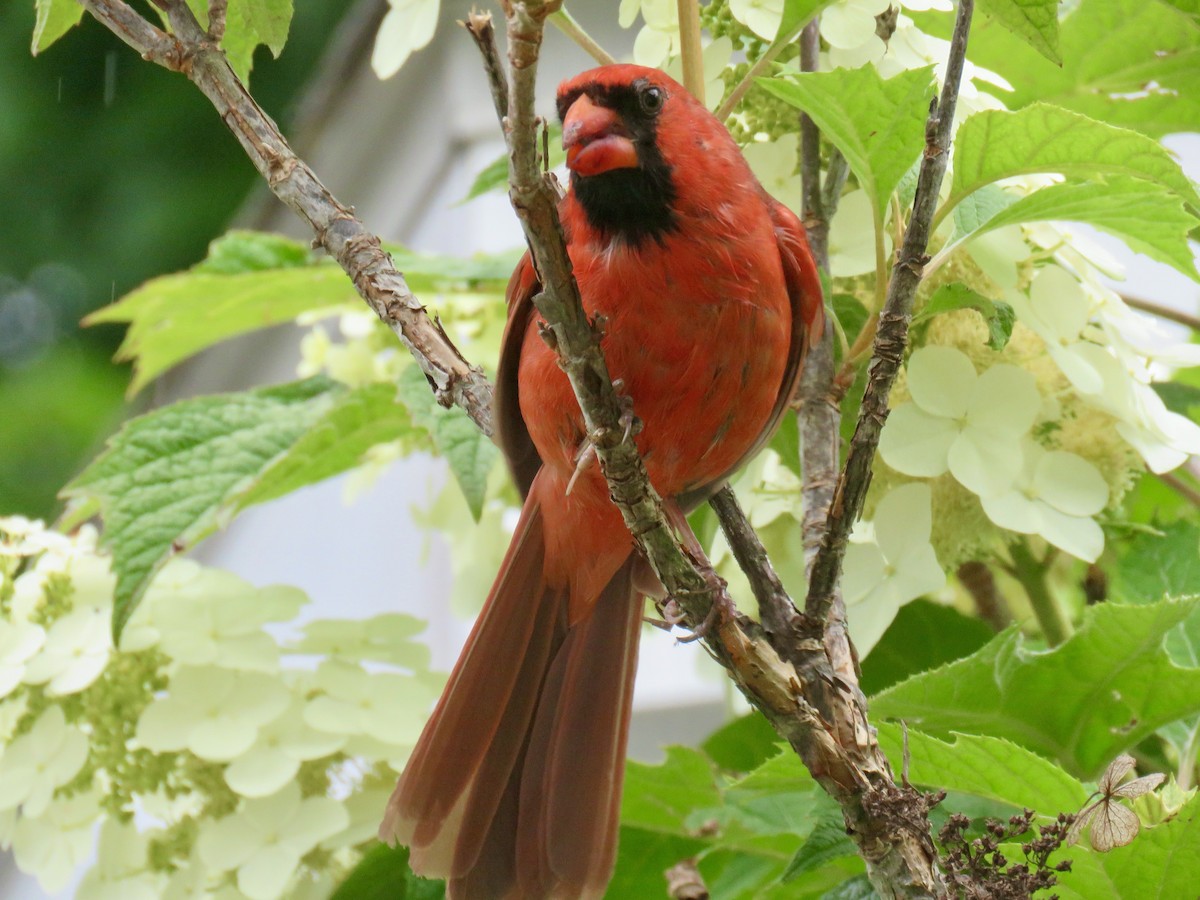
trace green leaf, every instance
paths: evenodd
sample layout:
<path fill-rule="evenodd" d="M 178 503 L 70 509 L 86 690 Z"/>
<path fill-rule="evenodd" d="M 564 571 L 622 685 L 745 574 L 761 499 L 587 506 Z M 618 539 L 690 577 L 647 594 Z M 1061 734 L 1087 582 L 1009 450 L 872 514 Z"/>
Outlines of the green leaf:
<path fill-rule="evenodd" d="M 769 759 L 761 766 L 730 786 L 725 793 L 725 801 L 731 820 L 757 834 L 776 834 L 807 835 L 828 809 L 830 798 L 820 790 L 805 767 L 793 752 L 783 752 Z"/>
<path fill-rule="evenodd" d="M 266 44 L 275 58 L 280 55 L 286 42 L 293 10 L 292 0 L 229 0 L 225 33 L 221 46 L 234 70 L 244 82 L 248 81 L 253 62 L 253 54 L 258 45 Z"/>
<path fill-rule="evenodd" d="M 1132 843 L 1103 854 L 1092 852 L 1078 845 L 1061 852 L 1061 856 L 1073 859 L 1072 871 L 1059 875 L 1060 883 L 1054 890 L 1066 900 L 1140 900 L 1144 898 L 1192 898 L 1196 893 L 1196 885 L 1200 883 L 1200 799 L 1194 798 L 1173 818 L 1162 824 L 1142 830 Z"/>
<path fill-rule="evenodd" d="M 1012 93 L 981 83 L 982 88 L 995 92 L 1011 110 L 1043 100 L 1108 123 L 1135 129 L 1156 138 L 1172 132 L 1192 131 L 1200 117 L 1200 92 L 1193 90 L 1200 61 L 1200 28 L 1164 3 L 1141 0 L 1083 0 L 1062 20 L 1060 32 L 1062 66 L 1055 65 L 997 23 L 982 19 L 973 25 L 970 43 L 971 61 L 1002 74 L 1013 85 Z M 949 16 L 918 13 L 919 24 L 942 37 L 949 37 Z"/>
<path fill-rule="evenodd" d="M 1175 381 L 1154 382 L 1151 386 L 1170 411 L 1196 419 L 1200 419 L 1200 387 Z"/>
<path fill-rule="evenodd" d="M 706 739 L 701 748 L 719 767 L 730 772 L 749 772 L 779 753 L 781 738 L 759 712 L 751 712 L 724 725 Z"/>
<path fill-rule="evenodd" d="M 1113 757 L 1139 742 L 1161 726 L 1200 711 L 1200 669 L 1176 667 L 1163 648 L 1164 637 L 1198 607 L 1195 599 L 1133 606 L 1110 603 L 1088 608 L 1078 631 L 1058 647 L 1043 651 L 1030 648 L 1016 628 L 1007 630 L 971 657 L 909 679 L 874 697 L 871 710 L 879 717 L 901 719 L 925 732 L 943 737 L 955 731 L 1006 738 L 1061 764 L 1068 772 L 1080 777 L 1095 777 Z"/>
<path fill-rule="evenodd" d="M 79 22 L 84 11 L 78 0 L 36 0 L 36 17 L 32 40 L 31 51 L 34 56 L 50 46 Z"/>
<path fill-rule="evenodd" d="M 1193 522 L 1179 521 L 1164 527 L 1162 534 L 1139 533 L 1132 537 L 1113 572 L 1111 591 L 1114 597 L 1128 602 L 1141 603 L 1158 601 L 1165 596 L 1172 597 L 1200 595 L 1200 526 Z"/>
<path fill-rule="evenodd" d="M 932 67 L 904 71 L 885 82 L 872 65 L 855 69 L 846 69 L 776 78 L 759 78 L 758 83 L 769 92 L 806 112 L 830 140 L 841 150 L 860 184 L 872 199 L 877 220 L 880 224 L 891 193 L 919 155 L 924 144 L 924 128 L 933 87 Z"/>
<path fill-rule="evenodd" d="M 919 325 L 939 314 L 967 308 L 974 309 L 982 315 L 987 325 L 989 334 L 987 345 L 994 350 L 1002 350 L 1010 339 L 1015 321 L 1015 313 L 1009 304 L 999 301 L 992 301 L 960 283 L 950 283 L 939 288 L 915 317 L 912 324 Z"/>
<path fill-rule="evenodd" d="M 780 421 L 779 427 L 769 443 L 770 448 L 778 454 L 783 464 L 800 478 L 800 457 L 801 449 L 798 417 L 793 413 L 784 413 Z"/>
<path fill-rule="evenodd" d="M 508 154 L 501 154 L 478 173 L 470 189 L 461 202 L 466 202 L 491 191 L 508 189 Z M 564 165 L 566 158 L 561 139 L 561 126 L 553 122 L 547 128 L 548 161 L 545 165 L 550 169 L 556 169 Z"/>
<path fill-rule="evenodd" d="M 980 0 L 980 11 L 993 17 L 1049 60 L 1057 64 L 1062 62 L 1059 34 L 1058 10 L 1059 0 Z"/>
<path fill-rule="evenodd" d="M 445 897 L 446 890 L 444 882 L 425 879 L 414 874 L 409 866 L 409 849 L 404 847 L 393 847 L 383 844 L 375 844 L 365 853 L 360 861 L 331 896 L 331 900 L 440 900 Z"/>
<path fill-rule="evenodd" d="M 1177 10 L 1185 15 L 1198 24 L 1200 24 L 1200 0 L 1158 0 Z"/>
<path fill-rule="evenodd" d="M 838 810 L 819 821 L 788 865 L 781 878 L 782 882 L 789 882 L 811 871 L 818 869 L 835 860 L 857 855 L 857 848 L 847 834 L 845 822 L 842 813 Z"/>
<path fill-rule="evenodd" d="M 877 900 L 878 896 L 873 887 L 867 875 L 862 874 L 846 881 L 837 887 L 823 894 L 820 900 Z"/>
<path fill-rule="evenodd" d="M 985 645 L 994 635 L 991 629 L 978 619 L 968 617 L 947 606 L 920 599 L 902 607 L 891 626 L 862 663 L 861 688 L 870 696 L 917 673 L 967 656 Z"/>
<path fill-rule="evenodd" d="M 977 232 L 990 220 L 1018 200 L 1016 196 L 997 185 L 987 185 L 966 197 L 954 208 L 955 229 L 954 234 L 955 239 Z"/>
<path fill-rule="evenodd" d="M 1165 186 L 1192 204 L 1200 203 L 1192 184 L 1166 149 L 1147 136 L 1100 122 L 1073 112 L 1038 102 L 1016 112 L 985 110 L 965 119 L 955 138 L 952 190 L 944 209 L 949 209 L 976 190 L 1006 177 L 1036 173 L 1059 173 L 1070 177 L 1122 176 L 1138 178 Z"/>
<path fill-rule="evenodd" d="M 239 509 L 276 498 L 353 468 L 361 463 L 366 452 L 374 446 L 396 440 L 411 434 L 414 426 L 406 407 L 398 402 L 395 387 L 387 384 L 373 384 L 345 392 L 333 407 L 287 450 L 285 454 L 270 466 L 238 502 Z"/>
<path fill-rule="evenodd" d="M 414 423 L 429 433 L 439 454 L 446 459 L 476 521 L 482 514 L 489 474 L 500 457 L 499 450 L 475 425 L 460 407 L 442 408 L 431 390 L 424 374 L 417 365 L 410 365 L 403 370 L 397 385 L 400 397 L 407 407 Z"/>
<path fill-rule="evenodd" d="M 697 838 L 628 826 L 623 824 L 620 829 L 616 865 L 605 896 L 611 900 L 629 900 L 635 898 L 664 896 L 666 887 L 665 871 L 681 861 L 694 857 L 709 847 L 711 842 Z M 627 785 L 624 794 L 630 793 Z"/>
<path fill-rule="evenodd" d="M 782 18 L 776 35 L 771 46 L 782 43 L 790 43 L 810 20 L 833 2 L 833 0 L 784 0 Z"/>
<path fill-rule="evenodd" d="M 124 322 L 130 324 L 116 357 L 120 360 L 136 360 L 130 393 L 136 393 L 157 376 L 187 358 L 223 340 L 293 320 L 304 313 L 342 308 L 358 309 L 361 302 L 346 275 L 333 261 L 316 256 L 305 244 L 275 235 L 235 230 L 212 242 L 206 259 L 188 271 L 151 280 L 113 304 L 85 318 L 85 324 Z M 443 291 L 502 291 L 515 262 L 515 254 L 507 253 L 465 259 L 413 253 L 399 248 L 389 248 L 411 289 L 419 295 Z"/>
<path fill-rule="evenodd" d="M 329 412 L 345 390 L 325 377 L 236 394 L 202 397 L 177 403 L 129 421 L 109 442 L 108 448 L 63 491 L 66 496 L 99 499 L 104 520 L 104 542 L 111 548 L 117 583 L 114 597 L 113 630 L 117 637 L 137 606 L 148 583 L 173 552 L 187 550 L 218 527 L 271 466 L 285 457 L 290 449 Z"/>
<path fill-rule="evenodd" d="M 870 315 L 869 311 L 857 297 L 849 294 L 834 294 L 831 299 L 830 305 L 836 324 L 841 330 L 845 337 L 847 344 L 852 346 L 864 326 Z M 835 359 L 840 360 L 842 351 L 840 340 L 835 343 Z"/>
<path fill-rule="evenodd" d="M 953 740 L 948 742 L 910 729 L 908 735 L 910 760 L 909 777 L 912 782 L 932 788 L 958 792 L 1034 810 L 1044 817 L 1054 818 L 1059 812 L 1076 813 L 1087 800 L 1089 792 L 1079 781 L 1048 760 L 1003 738 L 953 733 Z M 903 758 L 903 731 L 898 725 L 880 724 L 878 741 L 897 772 L 901 770 Z"/>
<path fill-rule="evenodd" d="M 1115 176 L 1102 183 L 1070 182 L 1047 186 L 1009 204 L 979 226 L 974 235 L 1018 223 L 1053 220 L 1081 222 L 1092 225 L 1125 241 L 1130 248 L 1171 266 L 1194 280 L 1200 280 L 1188 239 L 1189 230 L 1197 224 L 1196 218 L 1187 211 L 1181 199 L 1165 187 L 1139 179 Z"/>
<path fill-rule="evenodd" d="M 666 759 L 661 765 L 649 765 L 630 760 L 626 765 L 621 812 L 621 824 L 649 831 L 677 834 L 689 834 L 687 819 L 696 810 L 718 807 L 721 800 L 712 763 L 700 751 L 680 746 L 666 747 Z"/>

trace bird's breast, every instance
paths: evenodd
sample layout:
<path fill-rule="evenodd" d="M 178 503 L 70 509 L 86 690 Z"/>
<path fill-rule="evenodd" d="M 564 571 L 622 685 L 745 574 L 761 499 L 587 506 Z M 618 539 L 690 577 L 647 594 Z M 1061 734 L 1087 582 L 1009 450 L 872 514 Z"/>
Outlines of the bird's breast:
<path fill-rule="evenodd" d="M 609 370 L 642 426 L 635 438 L 657 491 L 672 496 L 724 475 L 753 445 L 766 426 L 778 396 L 789 351 L 792 317 L 774 235 L 768 223 L 732 240 L 720 233 L 701 240 L 678 237 L 637 249 L 615 244 L 572 243 L 569 249 L 585 310 L 606 320 L 602 343 Z M 570 384 L 532 321 L 525 337 L 520 366 L 520 407 L 531 436 L 544 462 L 571 473 L 586 433 Z M 599 480 L 598 469 L 588 476 Z"/>

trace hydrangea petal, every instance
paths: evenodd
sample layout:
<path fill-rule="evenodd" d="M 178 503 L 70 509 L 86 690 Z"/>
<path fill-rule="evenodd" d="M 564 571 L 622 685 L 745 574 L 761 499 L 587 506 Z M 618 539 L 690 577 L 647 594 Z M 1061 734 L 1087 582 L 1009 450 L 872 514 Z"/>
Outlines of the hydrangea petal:
<path fill-rule="evenodd" d="M 933 547 L 927 541 L 921 545 L 913 548 L 902 558 L 896 562 L 894 581 L 901 604 L 908 602 L 939 590 L 945 586 L 947 579 L 945 571 L 939 562 Z"/>
<path fill-rule="evenodd" d="M 852 543 L 846 547 L 843 566 L 842 588 L 847 608 L 865 599 L 872 589 L 884 579 L 886 563 L 880 548 L 873 544 L 862 544 Z"/>
<path fill-rule="evenodd" d="M 873 518 L 876 540 L 886 559 L 894 565 L 909 553 L 929 543 L 932 526 L 931 493 L 929 486 L 924 483 L 911 483 L 893 489 L 879 502 Z"/>
<path fill-rule="evenodd" d="M 959 436 L 959 426 L 952 420 L 926 413 L 913 403 L 906 403 L 892 410 L 881 435 L 879 452 L 886 463 L 898 471 L 912 476 L 931 477 L 944 473 L 947 468 L 948 452 Z"/>
<path fill-rule="evenodd" d="M 931 414 L 956 419 L 962 418 L 967 414 L 969 402 L 977 381 L 977 375 L 974 366 L 965 354 L 954 348 L 932 345 L 918 349 L 912 354 L 907 367 L 908 386 L 914 402 L 923 410 Z"/>
<path fill-rule="evenodd" d="M 256 830 L 244 817 L 234 814 L 222 818 L 202 828 L 196 844 L 198 854 L 206 866 L 217 872 L 232 870 L 240 866 L 255 853 L 260 844 Z"/>
<path fill-rule="evenodd" d="M 901 606 L 895 591 L 890 582 L 885 580 L 878 585 L 859 602 L 852 605 L 846 605 L 847 624 L 856 648 L 861 656 L 865 656 L 879 641 L 896 616 Z"/>
<path fill-rule="evenodd" d="M 239 890 L 252 900 L 275 900 L 282 896 L 300 861 L 300 857 L 285 846 L 270 846 L 262 849 L 238 869 L 237 883 Z"/>
<path fill-rule="evenodd" d="M 300 762 L 276 747 L 255 745 L 228 765 L 224 772 L 224 778 L 229 787 L 242 796 L 255 798 L 268 796 L 280 790 L 295 776 L 299 769 Z"/>
<path fill-rule="evenodd" d="M 190 750 L 202 759 L 213 761 L 228 761 L 242 754 L 252 746 L 257 735 L 258 728 L 246 719 L 223 715 L 219 715 L 213 718 L 202 720 L 192 728 L 187 745 Z"/>
<path fill-rule="evenodd" d="M 1100 526 L 1091 518 L 1068 515 L 1057 510 L 1045 503 L 1040 503 L 1039 508 L 1040 520 L 1037 532 L 1051 544 L 1080 559 L 1093 563 L 1104 550 L 1104 535 Z"/>
<path fill-rule="evenodd" d="M 1076 341 L 1089 318 L 1090 306 L 1079 282 L 1060 266 L 1049 266 L 1039 271 L 1031 284 L 1030 297 L 1035 315 L 1043 321 L 1057 341 Z"/>
<path fill-rule="evenodd" d="M 1077 390 L 1085 394 L 1094 394 L 1103 390 L 1103 377 L 1087 359 L 1076 351 L 1076 347 L 1062 347 L 1054 345 L 1048 345 L 1049 354 L 1062 372 Z"/>
<path fill-rule="evenodd" d="M 282 834 L 282 840 L 285 845 L 299 852 L 306 852 L 317 845 L 322 841 L 343 830 L 350 824 L 350 816 L 343 804 L 329 797 L 317 796 L 304 800 L 296 814 L 289 819 Z"/>
<path fill-rule="evenodd" d="M 1061 512 L 1074 516 L 1092 516 L 1098 513 L 1107 505 L 1109 494 L 1108 485 L 1095 466 L 1075 454 L 1062 451 L 1052 451 L 1044 454 L 1038 462 L 1034 474 L 1032 487 L 1036 495 Z"/>
<path fill-rule="evenodd" d="M 984 371 L 978 378 L 969 403 L 967 418 L 971 428 L 985 429 L 995 434 L 1020 438 L 1028 431 L 1035 421 L 1042 404 L 1035 377 L 1029 371 L 1007 364 L 998 364 Z"/>
<path fill-rule="evenodd" d="M 982 498 L 981 503 L 988 518 L 997 525 L 1008 530 L 1023 534 L 1031 534 L 1036 533 L 1040 524 L 1040 518 L 1036 501 L 1017 491 L 1011 491 L 994 496 Z"/>
<path fill-rule="evenodd" d="M 1023 461 L 1021 444 L 1017 438 L 1005 439 L 978 429 L 968 429 L 962 433 L 949 449 L 947 460 L 949 470 L 961 484 L 983 499 L 1007 491 L 1021 471 Z"/>

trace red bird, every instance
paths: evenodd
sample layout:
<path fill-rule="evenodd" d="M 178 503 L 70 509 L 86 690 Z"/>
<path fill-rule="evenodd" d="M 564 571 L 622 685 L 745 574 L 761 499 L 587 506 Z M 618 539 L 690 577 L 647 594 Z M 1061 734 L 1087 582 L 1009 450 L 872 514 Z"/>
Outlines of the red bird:
<path fill-rule="evenodd" d="M 526 501 L 510 547 L 477 623 L 388 805 L 380 837 L 408 845 L 416 873 L 447 878 L 451 898 L 592 898 L 603 894 L 614 866 L 624 759 L 643 603 L 638 586 L 652 582 L 594 461 L 575 472 L 587 447 L 587 429 L 567 379 L 541 335 L 532 299 L 541 287 L 527 253 L 508 284 L 509 315 L 498 371 L 495 404 L 498 439 Z M 824 326 L 818 275 L 800 221 L 761 188 L 724 126 L 674 80 L 655 69 L 613 64 L 564 81 L 556 95 L 571 183 L 559 209 L 584 309 L 608 318 L 602 351 L 643 426 L 635 438 L 653 484 L 675 513 L 702 503 L 769 438 L 795 393 L 805 349 Z"/>

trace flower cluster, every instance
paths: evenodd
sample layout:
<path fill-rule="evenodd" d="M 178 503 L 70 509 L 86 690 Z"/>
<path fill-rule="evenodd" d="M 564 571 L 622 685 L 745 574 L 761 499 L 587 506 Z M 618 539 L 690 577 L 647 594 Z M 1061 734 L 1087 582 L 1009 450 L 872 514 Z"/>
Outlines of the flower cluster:
<path fill-rule="evenodd" d="M 440 682 L 428 670 L 428 649 L 415 640 L 422 623 L 397 613 L 363 621 L 313 621 L 293 640 L 280 643 L 266 626 L 293 621 L 307 598 L 288 587 L 255 588 L 236 576 L 177 558 L 162 569 L 115 648 L 109 626 L 115 580 L 90 528 L 72 537 L 45 530 L 38 522 L 0 518 L 0 842 L 50 892 L 61 890 L 93 851 L 96 825 L 100 823 L 98 863 L 84 874 L 76 894 L 80 899 L 173 897 L 272 900 L 286 895 L 328 896 L 372 839 L 391 785 L 417 735 Z M 297 657 L 319 658 L 315 672 Z"/>

